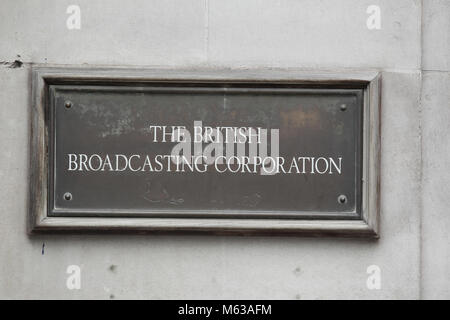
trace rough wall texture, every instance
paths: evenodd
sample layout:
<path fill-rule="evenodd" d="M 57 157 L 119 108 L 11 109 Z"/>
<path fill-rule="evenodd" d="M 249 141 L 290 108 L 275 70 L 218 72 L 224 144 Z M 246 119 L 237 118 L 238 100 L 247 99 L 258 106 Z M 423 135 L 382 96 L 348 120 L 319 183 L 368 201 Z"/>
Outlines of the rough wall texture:
<path fill-rule="evenodd" d="M 450 154 L 449 132 L 450 114 L 450 1 L 436 0 L 361 1 L 357 0 L 280 0 L 222 1 L 218 0 L 122 1 L 76 1 L 81 9 L 81 30 L 66 29 L 67 7 L 73 1 L 8 1 L 2 2 L 0 21 L 0 146 L 0 298 L 202 298 L 293 299 L 450 298 L 449 214 L 450 174 L 446 171 Z M 28 236 L 26 230 L 28 183 L 30 96 L 30 68 L 32 63 L 221 68 L 290 68 L 344 70 L 379 70 L 382 74 L 381 235 L 380 241 L 267 237 L 76 235 L 52 235 Z M 82 268 L 81 290 L 68 290 L 66 268 L 74 263 Z M 369 30 L 366 25 L 368 5 L 377 4 L 381 10 L 381 30 Z M 368 290 L 366 268 L 377 264 L 381 270 L 381 290 Z M 24 63 L 13 68 L 11 62 L 17 59 Z"/>

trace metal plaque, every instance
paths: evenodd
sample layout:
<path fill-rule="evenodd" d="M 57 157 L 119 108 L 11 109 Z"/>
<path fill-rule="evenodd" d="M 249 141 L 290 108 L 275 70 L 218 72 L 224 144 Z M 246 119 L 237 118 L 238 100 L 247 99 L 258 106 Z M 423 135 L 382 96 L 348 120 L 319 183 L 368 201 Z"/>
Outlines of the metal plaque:
<path fill-rule="evenodd" d="M 368 90 L 364 83 L 314 82 L 253 81 L 216 79 L 194 80 L 111 81 L 79 79 L 64 79 L 62 75 L 59 81 L 48 79 L 44 86 L 45 141 L 46 149 L 44 166 L 47 179 L 46 200 L 46 218 L 94 218 L 98 219 L 119 218 L 136 219 L 131 221 L 192 221 L 175 219 L 223 219 L 234 224 L 250 219 L 289 221 L 366 220 L 368 201 L 365 179 L 369 178 L 367 144 L 371 134 L 368 130 Z M 176 220 L 138 220 L 143 218 Z"/>
<path fill-rule="evenodd" d="M 309 89 L 276 87 L 264 88 L 228 85 L 214 85 L 178 86 L 174 84 L 161 84 L 145 87 L 81 86 L 51 86 L 52 152 L 52 215 L 117 215 L 166 214 L 207 215 L 222 214 L 245 215 L 249 214 L 287 216 L 294 215 L 355 217 L 359 211 L 361 200 L 361 178 L 362 90 L 338 89 Z"/>

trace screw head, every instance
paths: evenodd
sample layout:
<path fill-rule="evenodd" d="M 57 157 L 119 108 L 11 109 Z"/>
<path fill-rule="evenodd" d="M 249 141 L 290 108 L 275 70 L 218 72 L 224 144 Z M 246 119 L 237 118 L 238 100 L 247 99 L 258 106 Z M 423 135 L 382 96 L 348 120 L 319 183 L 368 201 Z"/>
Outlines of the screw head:
<path fill-rule="evenodd" d="M 339 195 L 338 198 L 338 203 L 343 204 L 347 203 L 347 197 L 344 195 Z"/>
<path fill-rule="evenodd" d="M 72 102 L 70 101 L 65 101 L 65 107 L 67 108 L 71 108 L 72 104 Z"/>
<path fill-rule="evenodd" d="M 69 201 L 73 199 L 71 198 L 73 198 L 71 193 L 70 192 L 66 192 L 63 196 L 64 200 Z"/>
<path fill-rule="evenodd" d="M 340 106 L 340 110 L 343 111 L 345 111 L 347 109 L 347 105 L 345 104 L 341 104 Z"/>

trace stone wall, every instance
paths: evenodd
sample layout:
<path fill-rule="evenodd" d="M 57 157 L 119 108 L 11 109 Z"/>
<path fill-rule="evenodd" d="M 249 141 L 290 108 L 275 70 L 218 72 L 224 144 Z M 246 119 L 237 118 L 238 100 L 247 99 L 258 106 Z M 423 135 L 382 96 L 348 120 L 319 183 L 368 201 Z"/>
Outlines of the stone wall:
<path fill-rule="evenodd" d="M 382 299 L 450 298 L 450 243 L 448 233 L 450 229 L 450 173 L 447 169 L 450 157 L 450 6 L 449 0 L 271 0 L 170 0 L 46 1 L 4 0 L 0 14 L 0 164 L 0 298 L 92 298 L 267 299 Z M 115 235 L 50 235 L 28 236 L 26 232 L 29 162 L 31 64 L 107 65 L 183 68 L 268 68 L 345 71 L 356 70 L 376 70 L 382 73 L 381 237 L 378 241 L 343 239 L 276 237 Z M 81 290 L 69 290 L 66 286 L 68 265 L 79 265 L 82 271 Z M 381 270 L 381 290 L 368 290 L 366 268 L 376 264 Z M 67 29 L 67 6 L 77 4 L 81 10 L 81 29 Z M 366 24 L 370 15 L 366 11 L 370 5 L 380 6 L 381 29 L 369 29 Z"/>

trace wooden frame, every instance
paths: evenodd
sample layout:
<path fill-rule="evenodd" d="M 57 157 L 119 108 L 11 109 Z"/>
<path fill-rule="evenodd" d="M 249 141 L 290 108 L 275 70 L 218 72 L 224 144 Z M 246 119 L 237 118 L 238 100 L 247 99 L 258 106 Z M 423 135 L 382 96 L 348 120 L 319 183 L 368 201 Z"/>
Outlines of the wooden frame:
<path fill-rule="evenodd" d="M 290 70 L 190 70 L 107 68 L 76 68 L 36 66 L 32 68 L 31 144 L 29 223 L 29 232 L 34 233 L 51 231 L 55 232 L 84 231 L 96 232 L 100 231 L 123 232 L 173 232 L 254 235 L 297 235 L 318 236 L 379 237 L 379 166 L 380 144 L 380 75 L 375 72 L 347 73 L 313 72 Z M 127 83 L 145 83 L 157 81 L 174 81 L 181 82 L 198 81 L 219 81 L 227 82 L 294 83 L 317 87 L 364 88 L 362 197 L 362 220 L 337 220 L 263 219 L 247 218 L 243 219 L 225 218 L 184 218 L 180 217 L 160 218 L 145 217 L 139 218 L 107 217 L 56 217 L 48 216 L 48 140 L 49 134 L 46 120 L 45 107 L 47 103 L 47 90 L 49 84 L 106 84 L 114 82 Z"/>

